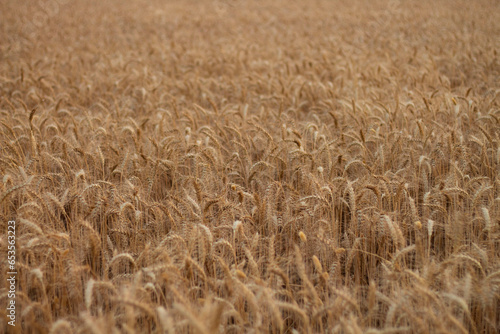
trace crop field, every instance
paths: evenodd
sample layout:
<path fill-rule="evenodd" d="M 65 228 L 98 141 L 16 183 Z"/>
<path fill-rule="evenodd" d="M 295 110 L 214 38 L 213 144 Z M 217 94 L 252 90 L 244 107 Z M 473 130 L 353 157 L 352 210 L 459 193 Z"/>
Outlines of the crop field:
<path fill-rule="evenodd" d="M 167 1 L 147 0 L 1 0 L 0 13 L 0 333 L 460 333 L 499 333 L 500 321 L 500 1 L 313 0 L 309 1 L 259 0 Z"/>

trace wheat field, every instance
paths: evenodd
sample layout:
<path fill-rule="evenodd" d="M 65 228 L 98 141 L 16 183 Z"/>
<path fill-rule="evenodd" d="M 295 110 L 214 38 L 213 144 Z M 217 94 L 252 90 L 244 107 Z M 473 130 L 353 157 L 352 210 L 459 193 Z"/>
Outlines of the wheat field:
<path fill-rule="evenodd" d="M 122 1 L 72 0 L 23 1 L 5 0 L 0 4 L 0 282 L 0 332 L 13 333 L 496 333 L 500 331 L 500 7 L 499 1 L 311 0 Z M 8 325 L 7 221 L 16 222 L 16 326 Z"/>

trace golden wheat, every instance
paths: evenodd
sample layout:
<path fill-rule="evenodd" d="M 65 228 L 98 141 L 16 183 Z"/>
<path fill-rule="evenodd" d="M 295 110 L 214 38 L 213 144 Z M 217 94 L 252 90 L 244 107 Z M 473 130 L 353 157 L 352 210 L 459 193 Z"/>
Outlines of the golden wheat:
<path fill-rule="evenodd" d="M 232 333 L 251 332 L 274 333 L 423 333 L 446 332 L 498 333 L 500 327 L 500 65 L 499 60 L 500 10 L 494 0 L 385 1 L 204 1 L 28 1 L 22 5 L 13 0 L 5 0 L 0 5 L 0 250 L 8 254 L 7 221 L 16 220 L 16 328 L 8 325 L 7 255 L 1 257 L 0 332 L 53 333 Z"/>

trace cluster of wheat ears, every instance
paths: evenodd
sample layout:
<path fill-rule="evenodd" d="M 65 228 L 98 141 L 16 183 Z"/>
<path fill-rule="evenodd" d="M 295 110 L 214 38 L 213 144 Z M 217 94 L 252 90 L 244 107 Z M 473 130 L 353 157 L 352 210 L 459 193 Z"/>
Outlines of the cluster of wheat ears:
<path fill-rule="evenodd" d="M 7 221 L 16 220 L 17 278 L 17 326 L 7 326 L 6 300 L 7 256 L 0 258 L 0 329 L 18 333 L 379 333 L 497 333 L 500 329 L 500 116 L 500 9 L 498 1 L 237 1 L 66 1 L 33 30 L 24 29 L 31 19 L 42 20 L 43 3 L 6 0 L 0 6 L 0 254 L 7 253 Z"/>

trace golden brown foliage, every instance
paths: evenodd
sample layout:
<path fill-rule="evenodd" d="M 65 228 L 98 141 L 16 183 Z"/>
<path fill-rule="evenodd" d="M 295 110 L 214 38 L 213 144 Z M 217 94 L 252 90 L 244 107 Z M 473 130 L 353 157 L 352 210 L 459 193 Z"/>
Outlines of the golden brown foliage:
<path fill-rule="evenodd" d="M 288 332 L 377 333 L 497 333 L 500 329 L 500 44 L 500 10 L 498 1 L 230 1 L 53 1 L 24 3 L 7 0 L 0 5 L 0 210 L 2 255 L 7 252 L 7 220 L 17 221 L 17 286 L 18 326 L 27 333 L 113 333 L 117 332 L 192 333 Z M 6 256 L 1 257 L 0 326 L 7 328 L 5 308 Z"/>

